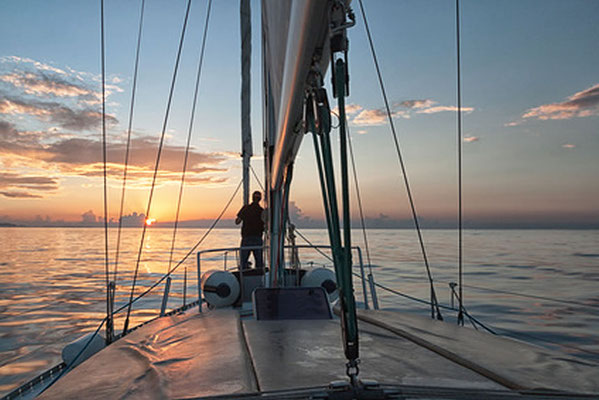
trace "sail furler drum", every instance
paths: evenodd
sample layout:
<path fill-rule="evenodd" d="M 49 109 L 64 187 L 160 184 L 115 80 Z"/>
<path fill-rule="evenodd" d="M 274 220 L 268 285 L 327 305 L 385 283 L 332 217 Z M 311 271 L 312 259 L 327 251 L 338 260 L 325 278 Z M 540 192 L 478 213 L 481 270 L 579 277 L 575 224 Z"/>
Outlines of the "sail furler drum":
<path fill-rule="evenodd" d="M 204 298 L 209 305 L 217 308 L 231 306 L 236 302 L 240 294 L 240 286 L 236 277 L 231 273 L 227 271 L 214 271 L 206 271 L 201 278 L 201 284 Z"/>

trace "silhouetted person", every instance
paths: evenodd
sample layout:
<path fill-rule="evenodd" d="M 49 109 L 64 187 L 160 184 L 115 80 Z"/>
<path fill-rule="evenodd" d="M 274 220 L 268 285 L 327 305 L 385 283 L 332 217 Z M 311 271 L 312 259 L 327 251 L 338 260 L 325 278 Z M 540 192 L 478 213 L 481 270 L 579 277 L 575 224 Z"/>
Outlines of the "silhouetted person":
<path fill-rule="evenodd" d="M 260 191 L 255 191 L 252 195 L 252 203 L 248 205 L 243 206 L 237 215 L 235 222 L 237 224 L 243 222 L 241 230 L 242 241 L 241 242 L 241 247 L 248 246 L 260 246 L 260 248 L 251 250 L 241 250 L 240 254 L 241 269 L 247 269 L 249 256 L 251 251 L 253 254 L 255 262 L 255 267 L 260 269 L 263 268 L 262 252 L 264 225 L 263 214 L 264 210 L 260 205 L 260 201 L 262 196 Z"/>

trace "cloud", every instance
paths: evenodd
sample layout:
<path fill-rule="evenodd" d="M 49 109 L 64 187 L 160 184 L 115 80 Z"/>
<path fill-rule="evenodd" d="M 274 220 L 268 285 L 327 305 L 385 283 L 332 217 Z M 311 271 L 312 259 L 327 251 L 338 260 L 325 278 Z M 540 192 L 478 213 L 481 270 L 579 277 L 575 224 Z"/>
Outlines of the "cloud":
<path fill-rule="evenodd" d="M 56 178 L 46 176 L 26 175 L 10 172 L 0 172 L 0 195 L 10 198 L 40 198 L 44 196 L 40 193 L 35 192 L 46 192 L 53 191 L 58 189 L 58 179 Z"/>
<path fill-rule="evenodd" d="M 47 64 L 36 61 L 29 58 L 25 58 L 16 56 L 4 56 L 0 58 L 0 63 L 21 64 L 29 64 L 36 68 L 37 70 L 50 71 L 58 74 L 62 74 L 66 75 L 65 71 Z"/>
<path fill-rule="evenodd" d="M 599 116 L 599 84 L 595 84 L 594 86 L 576 93 L 568 97 L 566 101 L 547 104 L 532 108 L 523 113 L 520 120 L 506 124 L 508 126 L 513 126 L 518 125 L 528 119 L 547 120 L 559 120 L 570 119 L 580 117 Z"/>
<path fill-rule="evenodd" d="M 47 121 L 51 123 L 67 129 L 78 130 L 89 130 L 99 127 L 103 115 L 98 111 L 90 108 L 74 109 L 56 102 L 46 102 L 42 101 L 13 98 L 4 96 L 0 93 L 0 114 L 11 115 L 24 114 L 33 116 L 43 121 Z M 116 124 L 118 121 L 114 116 L 106 115 L 106 120 L 108 124 Z"/>
<path fill-rule="evenodd" d="M 458 111 L 458 107 L 454 106 L 432 106 L 434 107 L 423 108 L 416 111 L 416 113 L 423 114 L 432 114 L 442 112 L 450 112 L 448 111 L 454 112 Z M 471 112 L 475 109 L 471 107 L 462 107 L 461 110 L 462 112 L 469 113 Z"/>
<path fill-rule="evenodd" d="M 398 104 L 399 106 L 412 109 L 413 108 L 418 109 L 430 107 L 437 102 L 435 102 L 429 99 L 424 99 L 426 100 L 406 100 L 399 103 Z"/>
<path fill-rule="evenodd" d="M 361 126 L 365 126 L 382 125 L 387 122 L 387 115 L 384 110 L 377 109 L 372 110 L 363 110 L 352 120 L 353 124 Z"/>
<path fill-rule="evenodd" d="M 573 144 L 564 144 L 563 143 L 562 148 L 571 149 L 575 148 L 577 146 Z"/>
<path fill-rule="evenodd" d="M 81 215 L 81 222 L 86 224 L 89 223 L 93 223 L 97 222 L 97 218 L 94 212 L 91 209 Z"/>
<path fill-rule="evenodd" d="M 352 121 L 353 125 L 364 126 L 370 126 L 383 125 L 388 122 L 388 117 L 387 113 L 385 109 L 377 109 L 371 110 L 363 109 Z M 392 118 L 410 118 L 409 113 L 400 110 L 398 111 L 392 112 Z"/>
<path fill-rule="evenodd" d="M 24 92 L 28 94 L 64 97 L 68 97 L 83 96 L 89 98 L 99 98 L 100 94 L 88 88 L 83 87 L 82 85 L 69 82 L 61 76 L 54 76 L 41 73 L 36 73 L 20 71 L 14 71 L 10 74 L 0 75 L 0 80 L 11 84 L 16 87 L 21 88 Z"/>
<path fill-rule="evenodd" d="M 480 140 L 480 138 L 475 136 L 468 136 L 463 138 L 463 142 L 468 143 L 470 143 L 475 142 Z"/>
<path fill-rule="evenodd" d="M 24 93 L 47 97 L 76 97 L 80 101 L 90 104 L 99 104 L 101 100 L 101 75 L 78 71 L 68 67 L 61 69 L 48 64 L 25 58 L 14 56 L 0 57 L 0 81 L 6 82 Z M 113 93 L 124 91 L 117 85 L 124 81 L 118 76 L 109 76 L 106 81 L 105 92 L 107 97 Z"/>
<path fill-rule="evenodd" d="M 47 132 L 43 135 L 33 132 L 19 131 L 13 124 L 0 120 L 0 157 L 5 165 L 12 162 L 26 168 L 41 168 L 56 171 L 68 176 L 103 177 L 103 158 L 101 142 L 96 138 L 91 138 L 64 136 L 59 132 Z M 224 153 L 204 153 L 191 149 L 188 158 L 186 183 L 191 185 L 217 184 L 226 182 L 226 178 L 219 176 L 228 169 L 221 165 L 231 159 Z M 131 184 L 144 186 L 150 183 L 154 172 L 158 140 L 154 138 L 138 137 L 131 140 L 128 174 L 128 179 Z M 162 181 L 179 181 L 185 150 L 185 146 L 163 145 L 158 177 Z M 123 174 L 126 143 L 107 143 L 108 177 L 119 181 Z"/>
<path fill-rule="evenodd" d="M 356 104 L 348 104 L 345 109 L 347 115 L 351 115 L 356 113 L 363 109 L 362 108 L 362 107 Z"/>
<path fill-rule="evenodd" d="M 8 192 L 0 191 L 0 195 L 10 198 L 42 198 L 43 196 L 31 193 L 19 191 Z"/>
<path fill-rule="evenodd" d="M 368 133 L 368 131 L 366 130 L 358 130 L 356 133 L 360 135 L 364 135 Z"/>
<path fill-rule="evenodd" d="M 362 106 L 355 104 L 347 104 L 345 107 L 345 111 L 347 116 L 350 116 L 355 114 L 362 110 L 363 108 Z M 339 116 L 339 111 L 337 106 L 335 106 L 331 111 L 335 116 Z"/>
<path fill-rule="evenodd" d="M 33 117 L 40 121 L 52 124 L 62 128 L 80 131 L 93 129 L 99 127 L 102 116 L 99 105 L 101 101 L 100 80 L 98 75 L 76 71 L 68 68 L 64 70 L 30 59 L 12 56 L 0 58 L 0 114 L 20 117 L 25 116 Z M 107 96 L 116 91 L 123 91 L 116 85 L 121 81 L 117 78 L 111 78 L 111 83 L 106 86 L 106 92 Z M 119 121 L 109 113 L 106 117 L 109 124 L 114 124 Z"/>
<path fill-rule="evenodd" d="M 413 99 L 394 103 L 391 112 L 393 118 L 402 118 L 409 119 L 414 114 L 434 114 L 449 111 L 457 111 L 457 107 L 453 106 L 448 106 L 434 105 L 438 103 L 430 99 Z M 383 125 L 389 122 L 386 109 L 366 109 L 358 105 L 352 104 L 352 112 L 357 114 L 351 122 L 355 125 L 362 126 L 372 126 Z M 474 107 L 461 107 L 462 112 L 469 113 L 474 111 Z"/>

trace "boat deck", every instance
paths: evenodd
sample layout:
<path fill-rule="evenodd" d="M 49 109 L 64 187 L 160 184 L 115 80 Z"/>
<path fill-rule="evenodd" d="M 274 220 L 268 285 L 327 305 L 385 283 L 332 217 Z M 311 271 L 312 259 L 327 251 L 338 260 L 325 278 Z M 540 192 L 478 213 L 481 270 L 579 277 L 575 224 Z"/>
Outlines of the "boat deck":
<path fill-rule="evenodd" d="M 146 398 L 189 398 L 324 386 L 333 381 L 345 379 L 345 361 L 341 344 L 339 322 L 334 320 L 303 320 L 269 321 L 241 320 L 236 310 L 216 310 L 201 314 L 196 311 L 158 319 L 133 332 L 90 358 L 65 376 L 43 394 L 41 399 Z M 424 318 L 383 311 L 360 311 L 360 335 L 361 351 L 360 378 L 376 380 L 381 383 L 417 386 L 507 391 L 511 388 L 524 389 L 557 389 L 599 394 L 599 370 L 597 366 L 514 341 L 489 335 Z"/>

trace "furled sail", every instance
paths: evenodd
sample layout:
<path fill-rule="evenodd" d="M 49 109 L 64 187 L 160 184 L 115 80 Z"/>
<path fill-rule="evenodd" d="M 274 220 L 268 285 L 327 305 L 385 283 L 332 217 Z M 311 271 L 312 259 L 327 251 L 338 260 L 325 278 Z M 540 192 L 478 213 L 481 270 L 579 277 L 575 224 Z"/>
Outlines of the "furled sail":
<path fill-rule="evenodd" d="M 265 149 L 270 154 L 269 183 L 271 191 L 282 188 L 286 167 L 295 159 L 303 134 L 301 127 L 304 96 L 308 75 L 314 63 L 324 76 L 329 63 L 328 35 L 329 31 L 328 20 L 329 2 L 320 0 L 300 0 L 296 1 L 262 0 L 262 17 L 264 108 L 264 130 L 265 142 L 270 148 Z"/>

